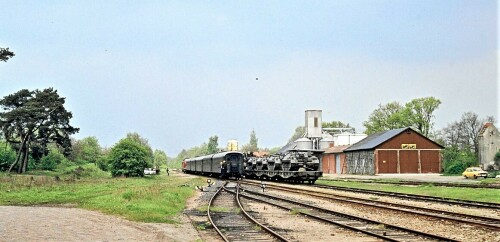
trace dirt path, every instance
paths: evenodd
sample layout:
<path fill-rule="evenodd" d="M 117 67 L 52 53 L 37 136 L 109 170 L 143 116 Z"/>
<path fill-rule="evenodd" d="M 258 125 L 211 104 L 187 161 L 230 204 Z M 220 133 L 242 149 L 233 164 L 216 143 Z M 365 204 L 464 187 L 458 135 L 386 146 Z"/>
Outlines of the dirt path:
<path fill-rule="evenodd" d="M 53 207 L 29 207 L 7 206 L 0 206 L 0 241 L 195 241 L 199 239 L 198 234 L 184 214 L 180 218 L 180 224 L 175 225 L 167 224 L 143 223 L 133 222 L 114 216 L 106 215 L 98 212 L 75 208 Z"/>

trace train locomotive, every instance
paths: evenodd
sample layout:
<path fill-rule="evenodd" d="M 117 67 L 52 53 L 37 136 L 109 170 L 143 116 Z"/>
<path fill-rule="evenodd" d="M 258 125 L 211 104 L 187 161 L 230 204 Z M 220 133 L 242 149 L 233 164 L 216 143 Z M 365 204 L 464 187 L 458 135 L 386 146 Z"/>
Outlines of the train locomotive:
<path fill-rule="evenodd" d="M 284 153 L 261 157 L 252 157 L 250 154 L 246 159 L 244 173 L 246 178 L 253 178 L 267 180 L 284 181 L 294 183 L 302 183 L 306 182 L 313 183 L 320 177 L 322 176 L 322 172 L 320 170 L 320 160 L 318 157 L 323 151 L 311 150 L 298 150 L 294 149 L 292 150 L 288 150 Z"/>
<path fill-rule="evenodd" d="M 182 163 L 182 171 L 185 173 L 197 174 L 213 176 L 217 176 L 223 178 L 227 178 L 231 177 L 240 178 L 243 176 L 244 164 L 244 157 L 243 153 L 235 151 L 229 151 L 192 158 L 185 159 Z"/>

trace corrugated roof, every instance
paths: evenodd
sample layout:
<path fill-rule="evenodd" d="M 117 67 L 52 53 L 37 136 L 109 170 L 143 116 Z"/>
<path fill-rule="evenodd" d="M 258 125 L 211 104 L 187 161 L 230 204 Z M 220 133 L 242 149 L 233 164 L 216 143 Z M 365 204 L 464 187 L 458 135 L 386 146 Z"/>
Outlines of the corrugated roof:
<path fill-rule="evenodd" d="M 371 135 L 362 140 L 348 148 L 343 151 L 365 150 L 369 150 L 373 149 L 383 143 L 397 135 L 411 128 L 407 127 L 408 128 L 403 128 L 385 131 L 379 132 Z"/>

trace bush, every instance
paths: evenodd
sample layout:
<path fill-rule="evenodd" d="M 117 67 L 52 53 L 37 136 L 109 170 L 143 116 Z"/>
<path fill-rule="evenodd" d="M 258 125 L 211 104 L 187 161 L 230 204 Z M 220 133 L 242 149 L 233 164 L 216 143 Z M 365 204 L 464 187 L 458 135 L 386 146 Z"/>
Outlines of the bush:
<path fill-rule="evenodd" d="M 109 157 L 110 166 L 111 172 L 113 177 L 120 176 L 130 177 L 139 176 L 144 176 L 144 170 L 147 166 L 147 160 L 149 156 L 148 150 L 141 145 L 130 139 L 126 138 L 119 141 L 111 150 Z"/>
<path fill-rule="evenodd" d="M 48 155 L 42 157 L 40 161 L 38 168 L 44 170 L 49 170 L 54 171 L 58 166 L 62 166 L 65 167 L 70 165 L 68 160 L 64 157 L 64 155 L 60 153 L 57 149 L 51 149 Z"/>
<path fill-rule="evenodd" d="M 461 150 L 456 147 L 448 147 L 443 150 L 443 169 L 445 174 L 451 175 L 455 175 L 460 174 L 467 168 L 471 166 L 478 166 L 479 164 L 477 158 L 475 154 L 469 150 Z"/>
<path fill-rule="evenodd" d="M 7 171 L 12 163 L 15 161 L 16 157 L 16 153 L 11 147 L 8 143 L 2 141 L 1 143 L 0 141 L 0 171 Z"/>

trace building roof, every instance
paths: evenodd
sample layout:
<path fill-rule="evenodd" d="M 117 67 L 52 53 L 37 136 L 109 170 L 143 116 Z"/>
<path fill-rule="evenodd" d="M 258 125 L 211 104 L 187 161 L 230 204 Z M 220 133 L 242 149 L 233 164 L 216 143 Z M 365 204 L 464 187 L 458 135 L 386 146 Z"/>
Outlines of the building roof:
<path fill-rule="evenodd" d="M 478 135 L 481 136 L 483 136 L 485 131 L 490 127 L 496 128 L 495 127 L 493 124 L 494 123 L 489 122 L 486 122 L 480 130 Z"/>
<path fill-rule="evenodd" d="M 409 128 L 403 128 L 385 131 L 382 131 L 371 135 L 358 142 L 347 149 L 344 150 L 346 151 L 363 150 L 371 150 L 390 139 L 403 132 L 412 128 L 407 127 Z"/>
<path fill-rule="evenodd" d="M 325 150 L 325 154 L 340 153 L 341 153 L 346 149 L 350 147 L 352 145 L 344 145 L 340 146 L 335 146 L 328 148 Z"/>

